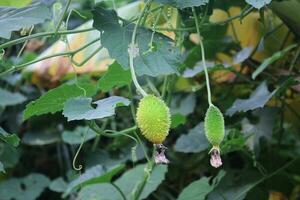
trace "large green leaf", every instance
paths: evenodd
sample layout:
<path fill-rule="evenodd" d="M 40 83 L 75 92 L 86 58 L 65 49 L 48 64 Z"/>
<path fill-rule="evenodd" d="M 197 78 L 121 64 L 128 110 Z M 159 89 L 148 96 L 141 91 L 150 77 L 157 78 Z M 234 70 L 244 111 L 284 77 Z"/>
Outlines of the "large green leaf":
<path fill-rule="evenodd" d="M 67 196 L 73 190 L 79 187 L 83 187 L 88 185 L 102 183 L 110 182 L 113 176 L 119 173 L 123 170 L 125 166 L 122 164 L 121 164 L 108 169 L 106 168 L 101 165 L 97 165 L 87 170 L 81 175 L 76 179 L 69 183 L 65 192 L 63 195 L 63 196 Z"/>
<path fill-rule="evenodd" d="M 172 46 L 172 41 L 166 37 L 157 33 L 154 35 L 153 42 L 154 47 L 151 51 L 149 44 L 151 39 L 152 32 L 143 28 L 139 28 L 137 32 L 137 42 L 139 50 L 139 55 L 134 60 L 136 75 L 146 75 L 155 76 L 176 73 L 180 60 L 180 56 L 179 51 L 176 47 Z M 119 24 L 119 19 L 116 12 L 112 10 L 106 10 L 97 5 L 92 12 L 94 21 L 93 27 L 97 29 L 101 32 L 101 44 L 108 49 L 110 56 L 115 59 L 125 70 L 129 69 L 128 47 L 130 43 L 134 25 L 123 21 L 123 25 Z"/>
<path fill-rule="evenodd" d="M 47 6 L 40 3 L 35 3 L 37 4 L 32 5 L 22 8 L 17 9 L 15 8 L 5 7 L 1 7 L 0 10 L 0 26 L 1 28 L 0 33 L 0 37 L 4 38 L 9 39 L 12 31 L 16 31 L 21 29 L 22 28 L 27 28 L 32 26 L 33 25 L 44 22 L 46 19 L 50 19 L 51 17 L 51 12 L 49 8 Z"/>
<path fill-rule="evenodd" d="M 262 108 L 276 92 L 278 90 L 274 90 L 271 94 L 268 90 L 266 82 L 262 82 L 252 93 L 249 98 L 250 99 L 237 99 L 229 109 L 227 109 L 226 114 L 230 116 L 231 116 L 237 112 L 241 112 L 241 111 L 245 112 L 251 110 L 253 110 L 257 108 Z"/>
<path fill-rule="evenodd" d="M 13 92 L 8 91 L 1 88 L 0 89 L 0 107 L 10 106 L 22 103 L 26 100 L 26 97 L 20 93 L 16 92 L 13 93 Z"/>
<path fill-rule="evenodd" d="M 1 161 L 0 162 L 0 172 L 5 173 L 5 170 L 3 165 Z"/>
<path fill-rule="evenodd" d="M 72 145 L 77 144 L 78 144 L 82 143 L 84 137 L 85 141 L 86 141 L 90 140 L 96 137 L 96 133 L 92 130 L 87 127 L 80 127 L 82 126 L 78 127 L 73 131 L 69 131 L 65 130 L 62 134 L 62 140 L 67 143 Z"/>
<path fill-rule="evenodd" d="M 96 88 L 93 84 L 85 83 L 81 83 L 79 88 L 76 84 L 64 84 L 47 92 L 38 99 L 35 101 L 30 102 L 26 107 L 26 108 L 23 115 L 24 120 L 26 120 L 31 117 L 36 115 L 40 115 L 50 113 L 55 113 L 62 110 L 64 106 L 64 103 L 69 99 L 75 97 L 82 96 L 86 93 L 87 96 L 92 96 L 96 91 L 95 87 Z"/>
<path fill-rule="evenodd" d="M 208 0 L 155 0 L 156 2 L 169 5 L 176 7 L 180 9 L 182 9 L 188 7 L 199 6 L 207 4 L 210 1 Z"/>
<path fill-rule="evenodd" d="M 185 135 L 181 135 L 177 140 L 175 146 L 175 151 L 179 152 L 188 153 L 197 153 L 202 151 L 208 148 L 209 146 L 209 144 L 205 136 L 204 129 L 204 125 L 202 122 L 189 131 L 189 133 Z"/>
<path fill-rule="evenodd" d="M 220 180 L 224 177 L 225 173 L 225 171 L 221 170 L 215 178 L 213 180 L 211 185 L 210 182 L 210 178 L 206 177 L 202 177 L 200 180 L 192 182 L 192 183 L 185 188 L 183 190 L 180 194 L 178 198 L 178 200 L 205 200 L 207 195 L 219 184 Z"/>
<path fill-rule="evenodd" d="M 127 199 L 131 199 L 135 189 L 136 189 L 143 179 L 143 178 L 145 174 L 145 169 L 146 165 L 139 165 L 134 168 L 128 171 L 122 175 L 119 179 L 115 181 L 115 184 L 119 186 L 120 188 L 124 193 L 126 195 Z M 149 179 L 147 181 L 142 193 L 140 197 L 140 199 L 144 199 L 148 197 L 161 183 L 165 178 L 165 175 L 167 171 L 167 166 L 165 165 L 158 165 L 154 167 L 154 168 Z"/>
<path fill-rule="evenodd" d="M 0 139 L 8 144 L 12 145 L 12 146 L 16 147 L 18 146 L 20 141 L 19 137 L 15 134 L 10 134 L 5 131 L 1 126 L 0 129 Z"/>
<path fill-rule="evenodd" d="M 123 97 L 115 96 L 113 96 L 93 102 L 93 104 L 98 105 L 94 109 L 91 105 L 92 101 L 92 98 L 83 97 L 79 97 L 71 99 L 68 100 L 65 104 L 63 112 L 63 115 L 68 118 L 68 121 L 86 119 L 84 120 L 98 119 L 107 117 L 112 116 L 115 114 L 115 108 L 119 106 L 127 106 L 131 103 L 130 102 L 129 100 Z"/>
<path fill-rule="evenodd" d="M 12 200 L 10 199 L 19 200 L 34 200 L 38 197 L 39 197 L 45 188 L 49 185 L 50 181 L 47 177 L 41 174 L 32 173 L 32 174 L 22 178 L 12 178 L 7 180 L 0 183 L 0 194 L 1 200 Z"/>
<path fill-rule="evenodd" d="M 259 9 L 269 4 L 269 2 L 270 4 L 272 0 L 246 0 L 247 3 L 256 8 Z"/>
<path fill-rule="evenodd" d="M 81 190 L 78 195 L 78 200 L 123 200 L 122 196 L 121 195 L 117 189 L 111 184 L 107 183 L 103 183 L 101 184 L 97 184 L 89 185 L 81 189 Z"/>
<path fill-rule="evenodd" d="M 103 91 L 103 92 L 107 92 L 111 90 L 112 88 L 117 87 L 119 88 L 120 87 L 127 85 L 131 83 L 131 75 L 129 70 L 125 70 L 116 62 L 113 63 L 113 64 L 109 66 L 108 70 L 101 79 L 98 80 L 99 89 Z"/>
<path fill-rule="evenodd" d="M 260 66 L 253 72 L 252 77 L 254 79 L 264 70 L 271 64 L 275 62 L 281 58 L 288 52 L 297 46 L 298 45 L 294 44 L 289 46 L 288 47 L 281 51 L 279 51 L 274 54 L 270 57 L 264 60 Z"/>
<path fill-rule="evenodd" d="M 13 168 L 19 161 L 20 157 L 20 153 L 19 149 L 13 148 L 9 145 L 5 143 L 0 143 L 0 161 L 4 166 L 4 168 Z"/>

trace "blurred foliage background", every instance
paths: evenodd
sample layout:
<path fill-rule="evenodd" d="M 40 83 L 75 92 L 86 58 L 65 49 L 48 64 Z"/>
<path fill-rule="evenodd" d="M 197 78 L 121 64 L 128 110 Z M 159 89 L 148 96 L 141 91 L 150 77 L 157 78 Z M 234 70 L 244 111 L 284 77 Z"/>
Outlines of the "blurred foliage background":
<path fill-rule="evenodd" d="M 300 199 L 300 125 L 300 75 L 299 43 L 300 31 L 300 0 L 242 0 L 223 1 L 219 0 L 192 0 L 184 2 L 179 0 L 155 0 L 151 3 L 150 10 L 143 22 L 138 40 L 142 47 L 143 59 L 135 66 L 139 80 L 147 92 L 162 96 L 170 107 L 172 116 L 171 130 L 165 143 L 170 164 L 155 166 L 149 179 L 145 179 L 146 160 L 144 151 L 151 153 L 153 148 L 139 133 L 135 126 L 134 113 L 140 96 L 135 91 L 128 68 L 127 32 L 145 7 L 145 1 L 115 0 L 22 0 L 0 0 L 0 47 L 1 51 L 0 70 L 0 200 L 70 199 L 95 200 L 141 199 L 162 200 L 185 200 L 218 199 L 237 200 L 244 199 L 295 200 Z M 226 136 L 222 146 L 223 165 L 221 169 L 213 169 L 209 164 L 209 145 L 204 136 L 203 120 L 208 105 L 201 54 L 191 6 L 195 6 L 201 24 L 200 28 L 211 79 L 212 99 L 225 115 Z M 98 130 L 89 129 L 90 120 L 81 109 L 83 104 L 89 106 L 98 117 L 92 121 L 99 125 Z M 97 101 L 114 96 L 124 97 L 106 105 Z M 81 96 L 86 96 L 80 104 L 73 99 Z M 108 109 L 111 114 L 107 116 L 100 109 Z M 110 26 L 116 22 L 120 27 Z M 118 11 L 115 16 L 112 9 Z M 80 165 L 84 168 L 76 170 Z"/>

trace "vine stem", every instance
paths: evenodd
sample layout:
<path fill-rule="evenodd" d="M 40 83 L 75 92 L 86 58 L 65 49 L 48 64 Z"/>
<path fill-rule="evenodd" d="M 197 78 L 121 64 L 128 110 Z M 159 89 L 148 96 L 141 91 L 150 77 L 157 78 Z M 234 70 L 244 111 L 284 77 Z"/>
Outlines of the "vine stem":
<path fill-rule="evenodd" d="M 201 38 L 199 23 L 196 12 L 194 7 L 192 7 L 192 10 L 195 21 L 197 33 L 199 38 L 199 43 L 201 50 L 202 61 L 205 74 L 206 82 L 208 97 L 208 103 L 210 107 L 212 104 L 211 96 L 211 92 L 209 78 L 208 72 L 205 60 L 205 55 L 204 46 L 202 40 L 202 36 Z"/>
<path fill-rule="evenodd" d="M 152 1 L 153 0 L 149 0 L 145 5 L 145 7 L 142 12 L 138 19 L 137 23 L 135 24 L 132 36 L 130 45 L 129 46 L 128 52 L 129 56 L 129 60 L 130 70 L 133 82 L 136 88 L 140 93 L 144 97 L 148 95 L 143 89 L 138 82 L 135 72 L 134 65 L 134 57 L 136 56 L 134 51 L 135 45 L 136 36 L 137 32 L 137 29 L 145 13 L 148 9 L 150 4 Z"/>
<path fill-rule="evenodd" d="M 69 7 L 72 0 L 68 0 L 68 1 L 63 12 L 61 17 L 55 30 L 54 34 L 56 35 L 57 34 L 60 27 L 63 21 L 65 15 Z"/>

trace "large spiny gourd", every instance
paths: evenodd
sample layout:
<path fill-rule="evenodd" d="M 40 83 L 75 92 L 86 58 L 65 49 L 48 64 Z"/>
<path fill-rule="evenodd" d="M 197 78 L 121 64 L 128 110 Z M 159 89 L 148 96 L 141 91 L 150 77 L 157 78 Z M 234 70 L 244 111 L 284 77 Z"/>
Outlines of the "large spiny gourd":
<path fill-rule="evenodd" d="M 170 126 L 170 113 L 169 109 L 163 100 L 153 95 L 146 95 L 139 103 L 139 107 L 138 105 L 136 120 L 137 120 L 137 124 L 145 138 L 147 139 L 154 144 L 162 144 L 169 132 Z"/>

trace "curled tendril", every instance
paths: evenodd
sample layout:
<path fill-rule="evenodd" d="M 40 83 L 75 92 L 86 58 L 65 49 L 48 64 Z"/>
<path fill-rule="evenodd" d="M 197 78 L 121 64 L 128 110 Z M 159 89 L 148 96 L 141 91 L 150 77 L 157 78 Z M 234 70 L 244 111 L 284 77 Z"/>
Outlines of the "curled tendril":
<path fill-rule="evenodd" d="M 154 157 L 156 165 L 157 164 L 168 164 L 169 162 L 170 161 L 166 158 L 165 153 L 166 150 L 168 148 L 166 147 L 162 144 L 156 144 L 154 145 L 156 149 L 156 151 Z"/>
<path fill-rule="evenodd" d="M 90 130 L 89 127 L 83 137 L 83 140 L 81 142 L 79 147 L 76 152 L 74 157 L 73 158 L 72 165 L 74 169 L 74 170 L 79 171 L 84 167 L 80 164 L 79 164 L 77 168 L 76 166 L 76 161 L 81 150 L 84 144 L 86 137 L 86 136 L 88 133 L 89 129 Z"/>

